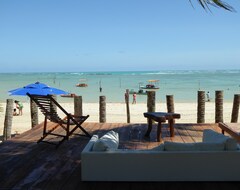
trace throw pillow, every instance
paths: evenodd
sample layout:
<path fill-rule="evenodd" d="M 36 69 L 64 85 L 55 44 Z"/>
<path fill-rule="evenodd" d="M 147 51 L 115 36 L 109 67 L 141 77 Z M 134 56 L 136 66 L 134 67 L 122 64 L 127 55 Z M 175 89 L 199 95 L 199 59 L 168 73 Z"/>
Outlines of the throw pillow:
<path fill-rule="evenodd" d="M 117 132 L 114 132 L 113 130 L 108 132 L 95 142 L 92 149 L 94 151 L 99 151 L 116 150 L 118 148 L 119 142 L 119 137 Z"/>
<path fill-rule="evenodd" d="M 155 151 L 163 151 L 164 149 L 164 144 L 160 144 L 160 145 L 155 147 L 151 149 L 148 150 L 153 151 L 151 150 Z"/>
<path fill-rule="evenodd" d="M 234 139 L 228 136 L 226 136 L 217 132 L 214 131 L 210 129 L 207 129 L 203 131 L 203 137 L 202 141 L 208 143 L 225 143 L 225 150 L 237 150 L 238 148 L 237 141 Z"/>

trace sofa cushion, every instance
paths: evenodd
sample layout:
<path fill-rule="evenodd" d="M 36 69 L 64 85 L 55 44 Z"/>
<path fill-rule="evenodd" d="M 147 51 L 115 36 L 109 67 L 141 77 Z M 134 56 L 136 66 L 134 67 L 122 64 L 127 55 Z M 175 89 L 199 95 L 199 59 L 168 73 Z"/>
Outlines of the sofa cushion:
<path fill-rule="evenodd" d="M 164 150 L 167 151 L 223 151 L 224 149 L 224 143 L 204 143 L 200 142 L 196 143 L 185 143 L 171 142 L 165 141 L 164 146 Z"/>
<path fill-rule="evenodd" d="M 194 143 L 194 146 L 197 151 L 224 151 L 225 149 L 225 144 L 223 143 L 208 143 L 200 142 L 198 143 Z"/>
<path fill-rule="evenodd" d="M 220 142 L 221 144 L 221 142 L 225 143 L 225 150 L 236 150 L 238 149 L 238 145 L 236 144 L 238 144 L 236 140 L 228 136 L 226 136 L 217 132 L 214 131 L 210 129 L 207 129 L 203 131 L 203 137 L 202 141 L 208 143 Z"/>
<path fill-rule="evenodd" d="M 151 150 L 156 151 L 164 151 L 164 144 L 160 144 L 160 145 L 155 147 L 151 149 L 149 149 L 149 151 L 153 151 Z"/>
<path fill-rule="evenodd" d="M 99 151 L 116 150 L 118 148 L 119 142 L 119 137 L 117 132 L 114 132 L 113 130 L 108 132 L 96 141 L 93 146 L 92 151 Z"/>

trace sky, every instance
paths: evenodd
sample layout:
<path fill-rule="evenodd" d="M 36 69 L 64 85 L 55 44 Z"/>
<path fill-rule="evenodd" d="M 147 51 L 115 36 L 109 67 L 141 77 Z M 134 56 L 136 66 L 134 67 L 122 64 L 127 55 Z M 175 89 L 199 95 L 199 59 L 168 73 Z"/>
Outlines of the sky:
<path fill-rule="evenodd" d="M 211 6 L 211 11 L 206 11 L 198 4 L 196 0 L 192 0 L 193 6 L 186 0 L 104 0 L 0 0 L 0 72 L 74 72 L 119 71 L 149 71 L 172 70 L 205 70 L 228 69 L 240 69 L 240 2 L 235 0 L 226 1 L 235 8 L 236 12 L 231 12 Z"/>

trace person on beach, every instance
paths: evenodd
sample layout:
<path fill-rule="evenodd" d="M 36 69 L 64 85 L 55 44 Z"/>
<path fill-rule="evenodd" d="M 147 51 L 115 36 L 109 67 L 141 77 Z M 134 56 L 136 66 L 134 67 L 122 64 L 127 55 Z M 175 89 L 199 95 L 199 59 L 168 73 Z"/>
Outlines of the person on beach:
<path fill-rule="evenodd" d="M 17 109 L 15 107 L 13 110 L 13 116 L 17 116 L 18 114 L 17 113 Z"/>
<path fill-rule="evenodd" d="M 210 102 L 210 92 L 208 91 L 206 95 L 207 97 L 207 101 Z"/>
<path fill-rule="evenodd" d="M 132 104 L 136 104 L 136 97 L 137 95 L 135 91 L 133 94 L 133 100 Z"/>
<path fill-rule="evenodd" d="M 23 106 L 22 102 L 16 100 L 14 101 L 16 105 L 16 107 L 19 111 L 18 115 L 22 115 L 23 114 L 22 110 L 23 112 Z"/>

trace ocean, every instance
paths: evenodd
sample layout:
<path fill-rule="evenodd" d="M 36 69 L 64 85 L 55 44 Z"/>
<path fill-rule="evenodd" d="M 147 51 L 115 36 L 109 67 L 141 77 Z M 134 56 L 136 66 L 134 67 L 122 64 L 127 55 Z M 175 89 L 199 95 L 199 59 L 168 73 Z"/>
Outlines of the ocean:
<path fill-rule="evenodd" d="M 9 96 L 8 91 L 14 89 L 22 87 L 31 83 L 34 83 L 38 81 L 46 84 L 52 87 L 58 88 L 82 96 L 84 102 L 99 102 L 99 96 L 106 96 L 106 102 L 124 102 L 124 94 L 126 89 L 138 91 L 139 87 L 139 84 L 147 84 L 147 80 L 159 80 L 159 90 L 156 91 L 156 102 L 166 102 L 166 95 L 174 95 L 174 102 L 197 102 L 197 94 L 198 90 L 202 90 L 206 92 L 210 91 L 210 96 L 213 102 L 214 100 L 216 90 L 222 90 L 224 93 L 224 101 L 229 102 L 233 101 L 234 94 L 240 94 L 240 70 L 217 70 L 213 71 L 201 70 L 179 70 L 175 71 L 171 70 L 167 70 L 163 71 L 151 71 L 107 72 L 70 72 L 48 73 L 0 73 L 0 102 L 6 102 L 6 99 L 16 99 L 25 102 L 30 100 L 24 96 Z M 147 98 L 146 95 L 137 95 L 137 102 L 146 102 Z M 80 82 L 83 78 L 89 87 L 76 87 L 75 85 Z M 58 97 L 59 101 L 68 102 L 72 101 L 72 98 L 68 98 Z M 102 88 L 102 92 L 100 92 L 100 85 Z"/>

